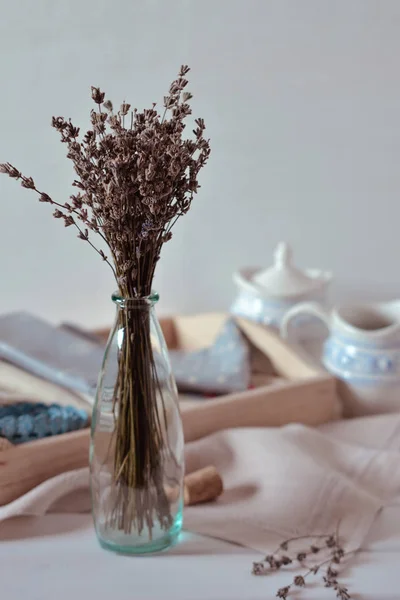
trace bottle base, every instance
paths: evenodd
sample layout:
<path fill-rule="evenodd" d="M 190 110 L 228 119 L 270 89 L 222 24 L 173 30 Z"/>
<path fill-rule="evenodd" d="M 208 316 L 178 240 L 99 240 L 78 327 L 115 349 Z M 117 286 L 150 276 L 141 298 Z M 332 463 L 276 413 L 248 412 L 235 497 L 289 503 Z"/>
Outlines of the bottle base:
<path fill-rule="evenodd" d="M 118 554 L 131 555 L 142 555 L 160 552 L 166 550 L 172 546 L 175 545 L 178 540 L 181 529 L 180 524 L 177 528 L 176 524 L 170 531 L 165 533 L 165 535 L 153 541 L 149 541 L 142 543 L 138 540 L 132 543 L 132 545 L 125 543 L 120 544 L 114 541 L 105 539 L 98 535 L 98 540 L 101 547 L 107 550 Z"/>

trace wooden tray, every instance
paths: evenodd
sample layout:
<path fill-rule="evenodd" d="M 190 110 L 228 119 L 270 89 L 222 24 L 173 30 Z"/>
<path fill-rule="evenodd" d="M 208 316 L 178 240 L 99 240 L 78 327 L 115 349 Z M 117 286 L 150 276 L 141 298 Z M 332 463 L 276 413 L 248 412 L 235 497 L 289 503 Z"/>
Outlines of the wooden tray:
<path fill-rule="evenodd" d="M 256 378 L 254 389 L 211 399 L 180 402 L 186 442 L 191 441 L 225 428 L 279 426 L 293 422 L 314 426 L 338 418 L 341 412 L 339 400 L 336 389 L 336 380 L 318 365 L 311 362 L 300 350 L 284 341 L 271 329 L 238 317 L 235 321 L 255 349 L 269 361 L 270 371 Z M 192 350 L 211 345 L 227 317 L 225 314 L 209 314 L 190 317 L 181 317 L 162 319 L 161 324 L 167 343 L 169 347 Z"/>
<path fill-rule="evenodd" d="M 264 373 L 256 373 L 254 379 L 255 389 L 210 399 L 192 400 L 182 400 L 180 404 L 186 443 L 227 428 L 244 427 L 273 427 L 295 422 L 313 426 L 338 418 L 340 414 L 340 404 L 336 391 L 336 380 L 320 367 L 312 363 L 296 348 L 284 341 L 272 330 L 243 319 L 236 319 L 238 325 L 253 346 L 259 364 L 263 363 Z M 62 472 L 88 466 L 90 430 L 86 429 L 16 446 L 7 447 L 0 452 L 0 506 L 10 501 L 49 478 Z M 228 315 L 222 314 L 205 314 L 192 317 L 177 317 L 160 319 L 161 324 L 168 347 L 192 350 L 210 345 L 218 334 Z M 108 336 L 108 329 L 97 332 L 100 337 Z"/>

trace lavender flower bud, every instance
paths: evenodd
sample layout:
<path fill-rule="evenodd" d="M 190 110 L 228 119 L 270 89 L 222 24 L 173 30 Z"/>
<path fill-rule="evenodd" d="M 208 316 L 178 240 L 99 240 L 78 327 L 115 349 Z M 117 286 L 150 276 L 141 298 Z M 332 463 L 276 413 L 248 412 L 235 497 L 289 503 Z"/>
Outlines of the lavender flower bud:
<path fill-rule="evenodd" d="M 126 116 L 129 111 L 131 105 L 126 103 L 123 103 L 120 108 L 121 115 Z"/>
<path fill-rule="evenodd" d="M 260 562 L 253 562 L 253 566 L 252 573 L 255 575 L 259 575 L 263 574 L 265 569 L 264 567 L 264 563 Z"/>
<path fill-rule="evenodd" d="M 0 167 L 0 172 L 8 175 L 13 178 L 18 179 L 21 177 L 21 173 L 14 167 L 9 163 L 5 163 L 7 164 L 1 164 Z"/>
<path fill-rule="evenodd" d="M 66 121 L 65 121 L 63 117 L 54 117 L 53 115 L 52 120 L 52 127 L 53 127 L 59 131 L 63 131 L 68 125 Z"/>
<path fill-rule="evenodd" d="M 171 240 L 172 238 L 172 234 L 170 231 L 166 233 L 162 236 L 162 243 L 165 243 Z"/>
<path fill-rule="evenodd" d="M 182 65 L 179 72 L 179 76 L 184 76 L 190 71 L 190 67 L 187 65 Z"/>
<path fill-rule="evenodd" d="M 88 231 L 86 228 L 84 232 L 80 231 L 77 237 L 82 240 L 87 241 L 89 236 Z"/>
<path fill-rule="evenodd" d="M 100 104 L 99 105 L 103 103 L 105 97 L 105 93 L 103 92 L 101 92 L 100 88 L 99 88 L 92 86 L 91 89 L 91 94 L 92 98 L 96 104 Z"/>
<path fill-rule="evenodd" d="M 300 552 L 299 554 L 298 552 L 296 559 L 297 557 L 297 561 L 302 562 L 306 559 L 307 555 L 305 552 Z"/>
<path fill-rule="evenodd" d="M 303 576 L 299 575 L 294 578 L 294 584 L 298 587 L 304 587 L 305 585 L 305 580 Z"/>
<path fill-rule="evenodd" d="M 69 215 L 63 215 L 64 221 L 65 228 L 75 224 L 75 222 L 73 218 Z"/>

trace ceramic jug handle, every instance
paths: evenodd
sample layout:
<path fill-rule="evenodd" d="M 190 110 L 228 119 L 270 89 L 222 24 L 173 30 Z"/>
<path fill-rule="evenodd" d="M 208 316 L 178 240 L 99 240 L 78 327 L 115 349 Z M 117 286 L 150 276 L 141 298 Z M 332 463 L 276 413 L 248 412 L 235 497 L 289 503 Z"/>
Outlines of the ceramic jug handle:
<path fill-rule="evenodd" d="M 280 332 L 282 338 L 287 339 L 290 337 L 290 323 L 296 316 L 309 314 L 318 318 L 324 322 L 328 329 L 330 329 L 331 323 L 330 315 L 322 308 L 322 306 L 315 302 L 305 302 L 297 305 L 288 310 L 281 321 Z"/>

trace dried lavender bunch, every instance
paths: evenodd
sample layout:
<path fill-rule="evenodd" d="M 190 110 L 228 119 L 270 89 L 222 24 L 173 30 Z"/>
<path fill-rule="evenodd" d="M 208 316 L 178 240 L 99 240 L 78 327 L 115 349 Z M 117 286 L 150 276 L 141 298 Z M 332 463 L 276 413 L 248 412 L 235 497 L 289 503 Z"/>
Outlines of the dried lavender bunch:
<path fill-rule="evenodd" d="M 79 230 L 78 237 L 93 246 L 103 259 L 109 263 L 115 274 L 120 292 L 125 297 L 142 297 L 150 294 L 154 271 L 163 243 L 171 239 L 171 229 L 177 219 L 189 210 L 193 197 L 199 188 L 197 176 L 200 170 L 206 163 L 210 154 L 209 140 L 204 137 L 204 119 L 196 118 L 193 139 L 184 139 L 185 120 L 191 113 L 189 102 L 193 95 L 186 91 L 188 67 L 182 65 L 177 79 L 173 81 L 164 100 L 164 110 L 161 116 L 154 105 L 140 113 L 125 101 L 115 113 L 112 104 L 99 88 L 92 87 L 92 98 L 98 109 L 91 111 L 91 127 L 79 142 L 80 129 L 62 117 L 52 117 L 52 124 L 67 147 L 67 157 L 72 160 L 77 177 L 73 184 L 78 191 L 70 196 L 70 201 L 63 204 L 55 201 L 47 194 L 38 189 L 32 177 L 27 177 L 9 163 L 0 164 L 0 171 L 19 181 L 24 188 L 31 189 L 38 193 L 40 201 L 56 206 L 53 217 L 63 220 L 65 227 L 74 226 Z M 106 248 L 99 248 L 92 243 L 92 235 L 105 244 Z"/>
<path fill-rule="evenodd" d="M 340 542 L 338 532 L 334 533 L 315 536 L 300 536 L 288 539 L 281 543 L 274 553 L 265 557 L 264 561 L 253 563 L 252 571 L 253 575 L 266 575 L 288 565 L 298 564 L 302 572 L 294 576 L 290 584 L 278 589 L 276 597 L 286 600 L 294 589 L 306 587 L 308 578 L 312 575 L 322 574 L 321 581 L 325 587 L 332 588 L 339 600 L 350 600 L 350 595 L 347 588 L 338 581 L 339 573 L 338 568 L 341 564 L 343 559 L 354 552 L 345 552 Z M 287 553 L 291 544 L 300 540 L 313 540 L 312 544 L 304 550 L 295 550 L 291 556 Z M 322 560 L 314 561 L 317 554 Z M 313 563 L 307 565 L 307 560 Z"/>
<path fill-rule="evenodd" d="M 193 95 L 186 91 L 188 66 L 183 65 L 164 98 L 162 115 L 156 109 L 156 104 L 140 112 L 125 101 L 116 112 L 111 101 L 105 99 L 105 93 L 95 86 L 90 89 L 96 108 L 90 115 L 91 126 L 80 140 L 80 129 L 64 117 L 53 117 L 52 125 L 59 133 L 76 173 L 73 185 L 78 190 L 63 204 L 38 188 L 32 177 L 26 177 L 10 163 L 0 164 L 0 171 L 21 183 L 22 187 L 36 191 L 40 201 L 54 206 L 53 216 L 78 230 L 78 237 L 89 244 L 111 268 L 115 276 L 120 296 L 141 301 L 150 295 L 155 268 L 160 255 L 162 245 L 172 238 L 171 230 L 177 219 L 189 210 L 194 195 L 199 190 L 198 175 L 210 156 L 210 144 L 204 135 L 205 127 L 203 119 L 196 119 L 192 139 L 184 137 L 185 120 L 191 113 L 189 102 Z M 155 366 L 150 339 L 150 322 L 137 310 L 129 310 L 122 324 L 125 333 L 118 359 L 119 370 L 114 392 L 115 441 L 114 476 L 117 490 L 115 504 L 110 513 L 108 526 L 121 529 L 128 534 L 135 528 L 140 532 L 147 526 L 150 537 L 156 519 L 164 530 L 171 526 L 171 514 L 162 479 L 162 466 L 170 450 L 166 447 L 162 429 L 164 406 L 161 390 L 155 376 Z M 157 397 L 161 399 L 161 407 L 157 408 Z"/>

